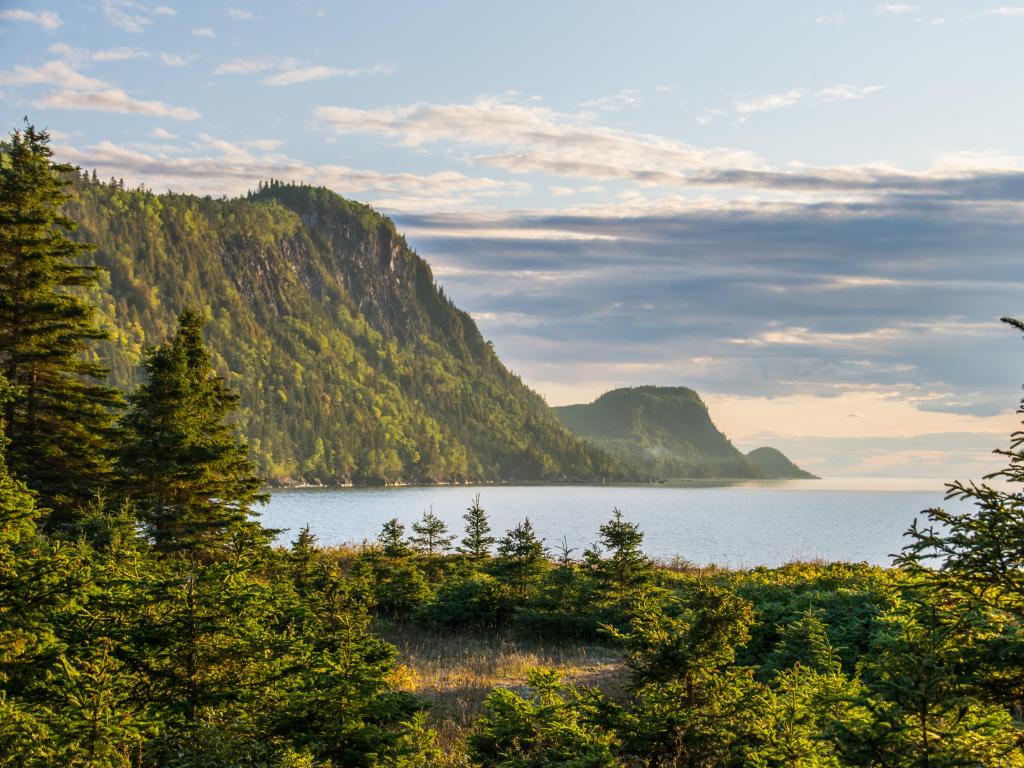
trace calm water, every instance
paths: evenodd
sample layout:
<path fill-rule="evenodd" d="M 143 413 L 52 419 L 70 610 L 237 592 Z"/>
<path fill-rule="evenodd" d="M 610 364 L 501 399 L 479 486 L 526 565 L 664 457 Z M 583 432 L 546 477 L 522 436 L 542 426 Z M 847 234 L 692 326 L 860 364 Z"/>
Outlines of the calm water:
<path fill-rule="evenodd" d="M 886 564 L 902 544 L 902 534 L 921 510 L 944 503 L 942 481 L 871 481 L 872 489 L 864 489 L 866 482 L 853 479 L 846 481 L 792 481 L 774 484 L 749 484 L 724 487 L 672 487 L 510 486 L 284 490 L 275 492 L 261 519 L 266 526 L 290 529 L 280 537 L 284 544 L 306 523 L 323 544 L 349 543 L 375 539 L 383 522 L 394 516 L 408 526 L 430 507 L 455 532 L 462 533 L 464 511 L 477 492 L 498 536 L 527 516 L 550 547 L 566 538 L 578 557 L 595 539 L 599 526 L 616 506 L 645 532 L 645 551 L 655 558 L 683 557 L 699 565 L 712 563 L 734 567 L 778 565 L 794 559 L 820 558 Z"/>

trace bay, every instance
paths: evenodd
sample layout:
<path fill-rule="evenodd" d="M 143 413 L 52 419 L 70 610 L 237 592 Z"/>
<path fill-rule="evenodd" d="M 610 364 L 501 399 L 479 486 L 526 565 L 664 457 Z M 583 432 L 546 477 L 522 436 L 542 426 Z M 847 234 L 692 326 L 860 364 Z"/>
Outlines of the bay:
<path fill-rule="evenodd" d="M 638 523 L 645 534 L 644 551 L 658 560 L 685 559 L 699 566 L 712 564 L 733 568 L 780 565 L 794 560 L 824 559 L 887 565 L 903 545 L 903 534 L 923 509 L 944 504 L 941 480 L 887 480 L 851 478 L 845 480 L 758 482 L 719 486 L 681 485 L 655 486 L 428 486 L 390 488 L 290 489 L 275 491 L 261 518 L 265 526 L 286 529 L 278 539 L 285 545 L 307 524 L 323 545 L 356 544 L 375 539 L 385 521 L 395 516 L 408 527 L 429 509 L 446 522 L 453 533 L 462 534 L 464 511 L 478 492 L 497 536 L 528 517 L 552 550 L 564 539 L 577 557 L 596 540 L 598 528 L 617 507 L 628 520 Z"/>

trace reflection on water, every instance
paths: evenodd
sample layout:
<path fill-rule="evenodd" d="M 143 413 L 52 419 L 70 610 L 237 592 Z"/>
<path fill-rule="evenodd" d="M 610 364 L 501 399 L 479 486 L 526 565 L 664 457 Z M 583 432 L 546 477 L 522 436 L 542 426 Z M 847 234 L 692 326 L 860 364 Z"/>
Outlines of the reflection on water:
<path fill-rule="evenodd" d="M 352 543 L 375 539 L 383 522 L 394 516 L 408 526 L 429 507 L 457 533 L 463 529 L 462 515 L 477 492 L 498 535 L 528 516 L 549 545 L 561 542 L 564 535 L 577 556 L 595 540 L 598 527 L 616 506 L 645 531 L 645 552 L 656 558 L 682 557 L 700 565 L 712 563 L 728 567 L 771 566 L 797 559 L 843 560 L 887 564 L 902 545 L 902 534 L 922 509 L 943 504 L 944 486 L 941 480 L 848 479 L 810 481 L 748 482 L 727 485 L 669 484 L 654 486 L 465 486 L 343 489 L 300 489 L 275 491 L 261 518 L 266 526 L 290 529 L 280 537 L 285 544 L 307 523 L 323 544 Z"/>

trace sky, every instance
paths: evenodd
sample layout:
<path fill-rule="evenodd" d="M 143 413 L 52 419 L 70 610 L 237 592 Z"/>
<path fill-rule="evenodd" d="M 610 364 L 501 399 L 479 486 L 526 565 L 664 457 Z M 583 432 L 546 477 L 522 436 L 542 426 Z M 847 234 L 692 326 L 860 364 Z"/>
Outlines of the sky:
<path fill-rule="evenodd" d="M 0 2 L 0 109 L 8 130 L 28 119 L 50 130 L 58 158 L 155 190 L 233 196 L 270 177 L 319 184 L 390 214 L 457 305 L 470 312 L 505 362 L 553 405 L 587 401 L 616 386 L 686 385 L 703 394 L 715 422 L 743 451 L 769 443 L 821 476 L 974 478 L 1001 465 L 991 453 L 1016 427 L 1024 360 L 1020 334 L 998 322 L 1001 316 L 1024 315 L 1024 2 L 969 0 L 887 3 L 828 0 L 685 2 L 233 2 Z"/>

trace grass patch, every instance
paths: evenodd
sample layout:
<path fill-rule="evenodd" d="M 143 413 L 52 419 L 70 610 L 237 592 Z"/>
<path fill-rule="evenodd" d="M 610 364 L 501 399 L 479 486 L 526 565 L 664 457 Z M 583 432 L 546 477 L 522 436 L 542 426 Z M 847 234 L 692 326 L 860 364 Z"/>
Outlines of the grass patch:
<path fill-rule="evenodd" d="M 447 765 L 460 765 L 464 758 L 465 739 L 474 722 L 483 712 L 483 702 L 490 691 L 499 685 L 526 694 L 526 677 L 531 668 L 544 667 L 560 670 L 565 681 L 577 685 L 595 687 L 612 696 L 621 694 L 625 680 L 621 650 L 608 645 L 577 643 L 560 644 L 540 641 L 504 633 L 439 632 L 408 624 L 379 621 L 374 624 L 374 633 L 397 648 L 399 664 L 391 680 L 395 688 L 417 694 L 431 703 L 430 724 L 437 732 L 439 746 L 447 757 Z"/>

